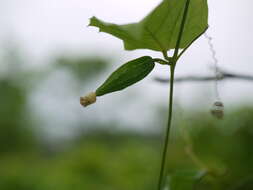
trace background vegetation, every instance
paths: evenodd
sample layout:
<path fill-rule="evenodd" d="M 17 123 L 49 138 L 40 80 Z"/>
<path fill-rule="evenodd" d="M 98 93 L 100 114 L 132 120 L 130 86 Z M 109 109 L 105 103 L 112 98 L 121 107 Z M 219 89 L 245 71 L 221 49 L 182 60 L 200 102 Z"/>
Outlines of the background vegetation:
<path fill-rule="evenodd" d="M 37 109 L 31 101 L 41 85 L 51 78 L 56 76 L 58 71 L 64 72 L 64 75 L 73 77 L 73 82 L 69 85 L 77 89 L 87 85 L 93 81 L 87 78 L 95 79 L 104 73 L 109 65 L 109 61 L 95 57 L 86 58 L 86 57 L 64 55 L 53 58 L 51 66 L 36 70 L 26 68 L 24 59 L 14 50 L 9 50 L 2 61 L 9 63 L 1 73 L 0 85 L 0 189 L 7 190 L 75 190 L 92 189 L 115 190 L 153 190 L 156 186 L 161 152 L 164 123 L 160 122 L 165 120 L 166 110 L 166 105 L 157 105 L 154 109 L 154 113 L 158 113 L 153 131 L 137 130 L 130 130 L 136 126 L 129 126 L 125 128 L 118 128 L 123 124 L 119 121 L 111 122 L 101 122 L 92 118 L 92 122 L 81 121 L 70 123 L 71 127 L 78 128 L 78 132 L 73 135 L 58 139 L 50 138 L 50 130 L 46 130 L 42 127 L 48 128 L 52 126 L 43 126 L 50 122 L 35 114 Z M 170 147 L 172 154 L 168 155 L 169 163 L 168 170 L 169 176 L 168 181 L 180 181 L 181 186 L 191 182 L 192 173 L 203 175 L 202 179 L 194 185 L 195 189 L 208 190 L 248 190 L 253 189 L 253 168 L 252 164 L 253 158 L 253 107 L 237 107 L 226 111 L 225 119 L 220 121 L 213 118 L 206 109 L 201 109 L 180 113 L 177 107 L 173 130 L 173 138 Z M 47 106 L 53 105 L 53 100 Z M 53 127 L 57 127 L 57 122 Z"/>

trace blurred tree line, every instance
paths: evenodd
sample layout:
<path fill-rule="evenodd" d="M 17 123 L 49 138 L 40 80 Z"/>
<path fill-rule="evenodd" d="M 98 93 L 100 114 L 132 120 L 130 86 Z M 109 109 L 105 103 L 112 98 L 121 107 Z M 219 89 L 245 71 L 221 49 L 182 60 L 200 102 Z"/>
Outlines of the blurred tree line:
<path fill-rule="evenodd" d="M 56 70 L 65 69 L 76 77 L 76 84 L 85 85 L 88 78 L 95 77 L 103 73 L 110 63 L 99 58 L 93 57 L 60 56 L 54 59 L 54 63 L 45 69 L 29 70 L 22 66 L 23 61 L 16 49 L 9 49 L 1 63 L 7 68 L 1 72 L 0 81 L 0 189 L 7 190 L 70 190 L 98 189 L 109 190 L 152 190 L 156 188 L 161 151 L 163 126 L 158 126 L 158 133 L 152 134 L 143 132 L 139 133 L 127 130 L 123 131 L 113 130 L 114 124 L 104 124 L 106 129 L 111 128 L 112 130 L 91 130 L 79 133 L 72 141 L 61 150 L 55 149 L 49 153 L 43 139 L 39 138 L 38 133 L 35 129 L 36 122 L 31 112 L 27 107 L 31 92 L 35 90 L 38 82 L 48 77 L 48 75 Z M 175 188 L 184 190 L 189 187 L 201 190 L 253 190 L 253 107 L 243 108 L 239 107 L 228 112 L 224 120 L 218 121 L 207 114 L 198 112 L 188 113 L 186 118 L 180 120 L 180 115 L 173 127 L 173 137 L 168 157 L 169 161 L 168 172 L 168 183 L 173 184 Z M 191 186 L 186 185 L 192 183 L 191 179 L 192 173 L 202 173 L 202 177 Z M 165 112 L 157 119 L 157 123 L 165 118 Z M 95 120 L 91 125 L 98 126 Z M 157 106 L 157 112 L 162 106 Z"/>

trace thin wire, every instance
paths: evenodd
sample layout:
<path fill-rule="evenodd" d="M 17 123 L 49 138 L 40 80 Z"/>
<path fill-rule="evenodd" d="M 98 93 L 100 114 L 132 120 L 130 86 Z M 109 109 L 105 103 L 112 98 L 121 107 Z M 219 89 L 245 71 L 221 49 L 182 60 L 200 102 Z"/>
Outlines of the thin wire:
<path fill-rule="evenodd" d="M 216 56 L 216 52 L 213 44 L 212 41 L 213 40 L 211 36 L 209 36 L 206 32 L 204 35 L 205 37 L 208 41 L 209 49 L 210 49 L 213 61 L 212 64 L 213 62 L 215 73 L 215 96 L 218 101 L 220 100 L 219 90 L 218 85 L 218 80 L 220 76 L 220 73 L 218 67 L 218 62 L 219 62 Z"/>

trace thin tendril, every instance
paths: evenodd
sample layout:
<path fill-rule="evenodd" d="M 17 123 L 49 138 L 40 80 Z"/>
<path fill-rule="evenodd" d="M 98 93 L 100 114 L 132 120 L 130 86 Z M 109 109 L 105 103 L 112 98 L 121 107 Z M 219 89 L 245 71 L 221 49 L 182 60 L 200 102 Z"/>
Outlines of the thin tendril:
<path fill-rule="evenodd" d="M 218 86 L 218 82 L 220 75 L 220 73 L 218 67 L 218 62 L 219 62 L 216 56 L 216 52 L 214 46 L 212 42 L 212 37 L 206 33 L 204 35 L 205 37 L 208 41 L 209 49 L 210 49 L 213 61 L 212 63 L 213 63 L 215 71 L 215 96 L 217 100 L 220 100 L 220 98 Z"/>

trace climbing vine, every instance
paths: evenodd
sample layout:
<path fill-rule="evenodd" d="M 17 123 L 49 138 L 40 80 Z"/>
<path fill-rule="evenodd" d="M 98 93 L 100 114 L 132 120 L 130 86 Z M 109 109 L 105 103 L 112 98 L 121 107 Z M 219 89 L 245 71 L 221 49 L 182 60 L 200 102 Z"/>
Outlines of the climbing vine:
<path fill-rule="evenodd" d="M 208 28 L 208 9 L 207 0 L 163 0 L 154 10 L 139 22 L 125 25 L 119 25 L 105 22 L 95 17 L 90 18 L 90 26 L 98 27 L 100 31 L 110 34 L 122 40 L 126 50 L 147 49 L 161 52 L 163 58 L 153 58 L 149 56 L 144 56 L 128 62 L 123 65 L 111 74 L 108 78 L 96 91 L 91 93 L 86 96 L 80 98 L 80 101 L 83 106 L 87 106 L 95 102 L 98 97 L 117 91 L 123 90 L 146 77 L 155 67 L 155 63 L 170 66 L 170 81 L 169 104 L 168 119 L 167 128 L 165 133 L 164 144 L 159 175 L 157 190 L 163 190 L 167 183 L 166 162 L 166 158 L 168 154 L 168 148 L 173 109 L 173 100 L 174 78 L 176 66 L 180 58 L 184 53 Z M 172 190 L 180 189 L 184 186 L 184 189 L 188 189 L 193 188 L 193 184 L 203 176 L 198 172 L 187 172 L 184 176 L 188 176 L 191 182 L 190 184 L 188 179 L 187 185 L 183 184 L 182 180 L 179 185 L 177 180 L 172 180 L 179 177 L 171 177 L 169 185 Z M 168 51 L 173 51 L 173 57 L 168 56 Z"/>

